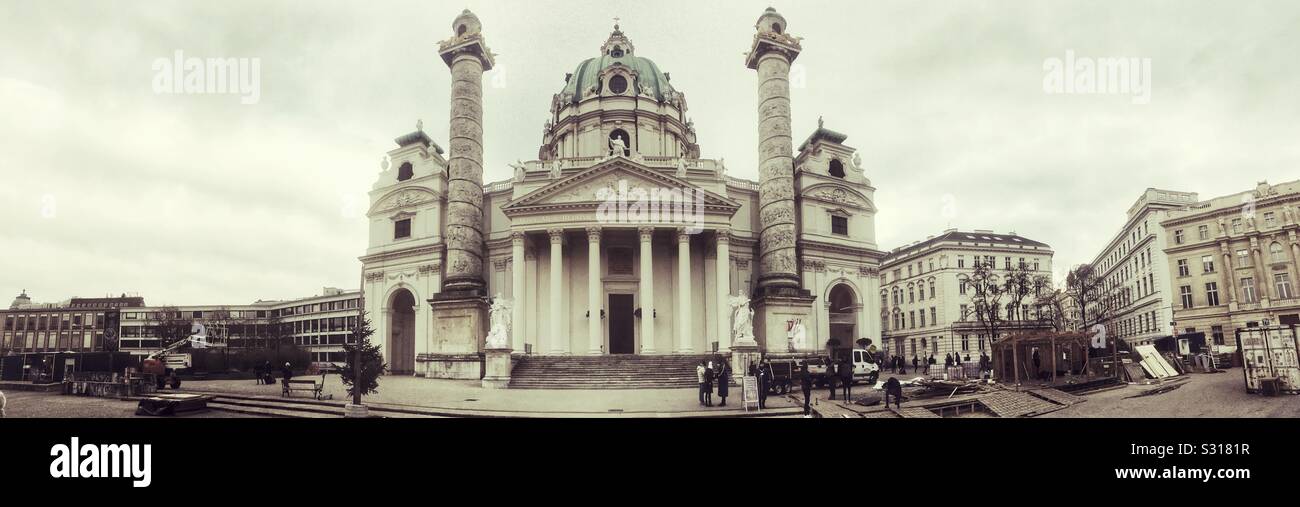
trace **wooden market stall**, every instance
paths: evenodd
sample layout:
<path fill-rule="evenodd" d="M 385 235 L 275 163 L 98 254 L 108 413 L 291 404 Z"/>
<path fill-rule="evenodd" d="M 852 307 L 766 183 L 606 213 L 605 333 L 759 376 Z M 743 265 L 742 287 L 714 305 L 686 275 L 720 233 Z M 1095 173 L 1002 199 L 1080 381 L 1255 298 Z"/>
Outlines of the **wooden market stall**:
<path fill-rule="evenodd" d="M 1042 332 L 1010 335 L 992 344 L 992 367 L 996 380 L 1018 384 L 1027 381 L 1056 384 L 1060 376 L 1077 377 L 1091 377 L 1095 375 L 1089 368 L 1089 356 L 1094 353 L 1090 346 L 1090 336 L 1082 333 L 1061 333 Z"/>

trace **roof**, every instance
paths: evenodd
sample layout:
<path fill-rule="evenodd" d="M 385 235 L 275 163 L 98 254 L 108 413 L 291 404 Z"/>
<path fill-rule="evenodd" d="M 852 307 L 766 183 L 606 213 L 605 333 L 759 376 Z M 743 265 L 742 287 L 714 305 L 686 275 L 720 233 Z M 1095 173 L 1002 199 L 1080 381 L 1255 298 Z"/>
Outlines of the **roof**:
<path fill-rule="evenodd" d="M 667 92 L 673 91 L 668 75 L 662 72 L 652 60 L 634 55 L 634 51 L 630 42 L 616 25 L 609 38 L 602 47 L 603 54 L 599 57 L 587 59 L 581 62 L 569 77 L 562 93 L 571 94 L 571 103 L 576 103 L 581 101 L 586 90 L 593 85 L 600 89 L 599 76 L 604 70 L 616 66 L 627 67 L 636 73 L 638 77 L 631 90 L 639 95 L 644 90 L 649 90 L 658 101 L 663 101 Z"/>
<path fill-rule="evenodd" d="M 809 145 L 818 140 L 825 140 L 831 143 L 840 144 L 847 139 L 846 135 L 832 130 L 821 127 L 819 122 L 819 128 L 800 145 L 797 151 L 801 152 L 805 150 Z"/>
<path fill-rule="evenodd" d="M 944 242 L 950 242 L 992 244 L 1020 247 L 1033 247 L 1050 249 L 1051 247 L 1045 243 L 1023 237 L 1013 233 L 1003 234 L 980 230 L 966 232 L 953 229 L 949 229 L 942 234 L 932 237 L 920 242 L 899 247 L 892 250 L 888 253 L 888 257 L 896 257 L 905 255 L 910 252 L 923 249 L 929 246 Z"/>

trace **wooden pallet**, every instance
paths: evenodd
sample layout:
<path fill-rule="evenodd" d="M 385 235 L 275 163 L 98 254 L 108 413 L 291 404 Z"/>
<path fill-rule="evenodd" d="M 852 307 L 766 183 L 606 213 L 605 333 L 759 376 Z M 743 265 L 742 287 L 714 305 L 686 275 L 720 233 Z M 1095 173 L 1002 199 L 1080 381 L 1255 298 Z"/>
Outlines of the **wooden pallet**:
<path fill-rule="evenodd" d="M 986 394 L 980 397 L 980 402 L 991 412 L 999 417 L 1021 417 L 1050 412 L 1058 409 L 1062 406 L 1022 392 L 1000 391 Z"/>
<path fill-rule="evenodd" d="M 895 411 L 898 415 L 904 418 L 941 418 L 937 414 L 923 407 L 906 407 Z"/>

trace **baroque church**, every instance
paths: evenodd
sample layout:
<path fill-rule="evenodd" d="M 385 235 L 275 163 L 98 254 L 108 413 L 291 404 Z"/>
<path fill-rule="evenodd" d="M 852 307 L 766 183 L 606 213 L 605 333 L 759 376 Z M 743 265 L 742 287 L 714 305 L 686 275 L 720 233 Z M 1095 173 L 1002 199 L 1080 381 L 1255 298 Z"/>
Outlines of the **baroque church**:
<path fill-rule="evenodd" d="M 687 117 L 687 95 L 616 26 L 594 56 L 578 63 L 551 101 L 536 159 L 512 164 L 512 179 L 483 183 L 483 146 L 502 152 L 533 152 L 532 148 L 495 146 L 483 136 L 482 78 L 495 64 L 478 17 L 466 10 L 452 23 L 452 36 L 438 47 L 451 72 L 450 137 L 446 150 L 421 130 L 397 137 L 370 192 L 368 249 L 361 258 L 364 306 L 392 372 L 442 378 L 509 378 L 510 357 L 585 355 L 723 355 L 737 359 L 766 353 L 823 352 L 830 337 L 846 348 L 862 337 L 879 344 L 878 269 L 884 254 L 876 245 L 874 190 L 846 136 L 820 125 L 795 148 L 790 125 L 789 68 L 801 50 L 800 39 L 786 33 L 786 20 L 770 7 L 759 19 L 745 65 L 757 72 L 759 181 L 730 176 L 723 160 L 701 159 L 696 130 Z M 489 341 L 489 315 L 510 324 L 499 344 Z"/>

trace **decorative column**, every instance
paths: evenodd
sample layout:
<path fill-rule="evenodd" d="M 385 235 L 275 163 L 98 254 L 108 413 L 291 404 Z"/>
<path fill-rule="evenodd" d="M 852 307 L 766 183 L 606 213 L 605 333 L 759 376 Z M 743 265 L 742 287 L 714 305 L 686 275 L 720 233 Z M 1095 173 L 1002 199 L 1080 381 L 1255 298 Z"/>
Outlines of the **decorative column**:
<path fill-rule="evenodd" d="M 1255 264 L 1255 269 L 1258 279 L 1257 286 L 1264 308 L 1267 308 L 1270 300 L 1276 298 L 1276 294 L 1273 295 L 1274 288 L 1268 275 L 1267 265 L 1264 263 L 1260 245 L 1257 238 L 1250 238 L 1250 247 Z M 1271 293 L 1274 297 L 1269 297 Z"/>
<path fill-rule="evenodd" d="M 589 348 L 588 353 L 592 355 L 602 354 L 601 307 L 600 251 L 601 227 L 587 227 L 588 247 L 588 330 Z"/>
<path fill-rule="evenodd" d="M 562 287 L 563 281 L 563 263 L 562 259 L 563 251 L 564 229 L 548 229 L 550 241 L 550 330 L 550 353 L 561 354 L 567 352 L 568 344 L 568 336 L 563 336 L 564 322 L 569 317 L 562 311 L 563 297 Z"/>
<path fill-rule="evenodd" d="M 512 296 L 514 300 L 514 305 L 512 309 L 512 324 L 511 329 L 513 351 L 525 351 L 525 332 L 526 328 L 525 317 L 525 308 L 528 303 L 524 295 L 526 290 L 524 284 L 526 267 L 525 250 L 526 233 L 522 231 L 513 231 L 511 235 L 512 243 Z"/>
<path fill-rule="evenodd" d="M 791 110 L 789 94 L 789 75 L 790 65 L 801 51 L 800 42 L 785 33 L 786 20 L 770 6 L 758 20 L 756 34 L 746 62 L 748 68 L 757 70 L 758 78 L 759 160 L 760 266 L 759 287 L 799 287 L 796 257 L 793 155 L 791 129 Z"/>
<path fill-rule="evenodd" d="M 638 231 L 640 240 L 640 275 L 639 284 L 641 315 L 641 354 L 656 354 L 655 333 L 655 319 L 653 281 L 653 256 L 652 249 L 653 227 L 640 227 Z"/>
<path fill-rule="evenodd" d="M 1221 253 L 1223 260 L 1225 287 L 1228 291 L 1229 296 L 1228 301 L 1230 306 L 1236 303 L 1236 291 L 1234 278 L 1235 272 L 1232 263 L 1232 256 L 1230 248 L 1225 243 L 1221 243 Z"/>
<path fill-rule="evenodd" d="M 691 305 L 690 241 L 691 235 L 687 233 L 685 228 L 677 228 L 678 254 L 678 276 L 677 299 L 678 305 L 677 314 L 678 324 L 678 341 L 677 352 L 682 353 L 693 353 L 693 341 L 691 337 L 692 320 Z"/>
<path fill-rule="evenodd" d="M 466 9 L 453 23 L 453 38 L 440 43 L 439 53 L 449 67 L 452 78 L 451 85 L 446 232 L 446 274 L 441 288 L 445 291 L 466 291 L 484 296 L 482 213 L 483 198 L 482 181 L 483 133 L 482 74 L 493 67 L 493 56 L 486 46 L 481 33 L 481 24 L 475 15 Z"/>
<path fill-rule="evenodd" d="M 730 237 L 730 229 L 719 229 L 716 233 L 716 247 L 717 251 L 716 270 L 717 301 L 718 315 L 716 330 L 719 342 L 719 351 L 725 353 L 730 351 L 731 343 L 731 330 L 729 305 L 730 285 L 730 279 L 729 275 L 730 265 L 729 243 Z"/>
<path fill-rule="evenodd" d="M 1290 248 L 1292 255 L 1292 261 L 1298 278 L 1300 278 L 1300 242 L 1297 238 L 1297 234 L 1294 230 L 1289 233 Z M 1297 280 L 1297 289 L 1300 289 L 1300 280 Z"/>

